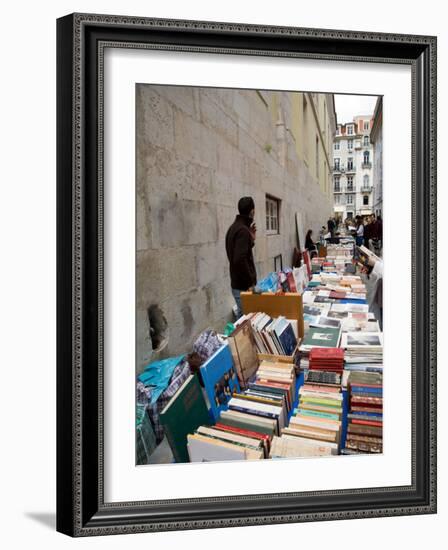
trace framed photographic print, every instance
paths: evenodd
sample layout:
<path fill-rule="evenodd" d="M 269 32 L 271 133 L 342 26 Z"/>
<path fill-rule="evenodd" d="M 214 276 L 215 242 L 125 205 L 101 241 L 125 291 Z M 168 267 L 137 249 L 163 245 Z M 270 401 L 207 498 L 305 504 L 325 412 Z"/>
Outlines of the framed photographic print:
<path fill-rule="evenodd" d="M 436 513 L 436 37 L 82 14 L 72 14 L 57 21 L 58 149 L 58 359 L 57 530 L 72 536 L 80 536 Z"/>

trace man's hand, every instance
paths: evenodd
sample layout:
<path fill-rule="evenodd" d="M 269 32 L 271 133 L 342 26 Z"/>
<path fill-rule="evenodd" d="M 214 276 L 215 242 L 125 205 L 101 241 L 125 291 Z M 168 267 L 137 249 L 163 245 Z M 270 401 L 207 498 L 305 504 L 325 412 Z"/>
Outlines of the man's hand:
<path fill-rule="evenodd" d="M 255 241 L 256 235 L 256 226 L 255 222 L 250 226 L 249 230 L 252 237 Z"/>

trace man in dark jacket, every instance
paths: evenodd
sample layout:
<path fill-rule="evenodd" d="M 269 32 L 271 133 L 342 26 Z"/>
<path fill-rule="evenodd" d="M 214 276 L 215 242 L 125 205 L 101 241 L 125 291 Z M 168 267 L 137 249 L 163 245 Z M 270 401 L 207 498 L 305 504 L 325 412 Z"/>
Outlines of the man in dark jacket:
<path fill-rule="evenodd" d="M 239 213 L 233 223 L 228 230 L 226 236 L 226 249 L 229 265 L 232 292 L 237 306 L 237 317 L 239 318 L 242 314 L 241 307 L 240 292 L 252 289 L 256 284 L 256 271 L 253 256 L 252 249 L 255 243 L 255 236 L 256 228 L 254 223 L 255 205 L 252 197 L 242 197 L 238 203 L 238 209 Z"/>

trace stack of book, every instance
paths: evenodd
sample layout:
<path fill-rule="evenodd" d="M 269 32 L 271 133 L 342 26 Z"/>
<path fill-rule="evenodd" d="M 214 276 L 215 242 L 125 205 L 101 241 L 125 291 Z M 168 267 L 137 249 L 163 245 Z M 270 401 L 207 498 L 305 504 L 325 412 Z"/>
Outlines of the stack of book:
<path fill-rule="evenodd" d="M 335 270 L 335 266 L 334 261 L 328 261 L 328 258 L 327 261 L 323 262 L 322 265 L 322 271 L 325 272 L 334 272 Z"/>
<path fill-rule="evenodd" d="M 383 337 L 382 332 L 371 332 L 360 331 L 354 332 L 343 333 L 341 345 L 345 350 L 345 364 L 344 368 L 347 370 L 355 370 L 377 372 L 382 372 L 383 362 Z"/>
<path fill-rule="evenodd" d="M 263 361 L 260 366 L 253 380 L 248 385 L 248 389 L 243 392 L 234 394 L 228 403 L 228 410 L 221 413 L 220 421 L 228 421 L 233 418 L 257 423 L 262 422 L 268 427 L 271 434 L 280 434 L 282 429 L 287 425 L 289 414 L 293 406 L 295 397 L 295 367 L 291 364 Z"/>
<path fill-rule="evenodd" d="M 216 426 L 211 427 L 201 426 L 193 434 L 189 434 L 187 440 L 187 445 L 190 462 L 203 462 L 216 461 L 239 460 L 256 460 L 265 458 L 267 452 L 266 443 L 264 439 L 247 435 L 243 435 L 235 431 L 229 431 L 224 428 Z"/>
<path fill-rule="evenodd" d="M 251 313 L 243 317 L 243 320 L 249 319 L 252 326 L 254 339 L 258 353 L 263 354 L 292 356 L 297 346 L 297 323 L 280 316 L 277 318 L 273 318 L 264 313 Z"/>
<path fill-rule="evenodd" d="M 289 435 L 317 441 L 321 444 L 327 444 L 332 450 L 332 454 L 337 454 L 341 438 L 343 405 L 343 397 L 340 385 L 334 384 L 330 384 L 312 383 L 308 381 L 299 389 L 299 403 L 290 419 L 289 426 L 282 430 L 282 435 Z"/>
<path fill-rule="evenodd" d="M 324 443 L 315 440 L 299 437 L 299 436 L 283 434 L 281 437 L 275 436 L 272 441 L 269 457 L 272 459 L 285 458 L 307 457 L 328 456 L 333 454 L 337 454 L 337 449 L 332 444 Z"/>
<path fill-rule="evenodd" d="M 351 372 L 349 379 L 349 412 L 347 416 L 348 424 L 345 448 L 346 450 L 344 454 L 363 453 L 381 453 L 383 446 L 382 442 L 383 412 L 383 395 L 382 376 L 374 373 Z"/>
<path fill-rule="evenodd" d="M 309 368 L 313 371 L 317 370 L 329 372 L 335 372 L 342 374 L 344 367 L 344 350 L 341 348 L 322 348 L 314 348 L 310 351 L 309 360 Z"/>

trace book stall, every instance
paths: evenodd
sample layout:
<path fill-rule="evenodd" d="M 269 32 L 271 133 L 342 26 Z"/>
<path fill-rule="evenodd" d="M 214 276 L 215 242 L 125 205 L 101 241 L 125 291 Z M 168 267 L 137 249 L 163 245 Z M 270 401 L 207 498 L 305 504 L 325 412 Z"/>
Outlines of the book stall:
<path fill-rule="evenodd" d="M 354 249 L 350 241 L 326 245 L 326 256 L 311 258 L 305 250 L 301 267 L 272 273 L 258 284 L 254 292 L 241 292 L 242 316 L 221 335 L 210 329 L 201 334 L 187 355 L 151 363 L 137 379 L 137 456 L 139 463 L 151 463 L 151 449 L 157 455 L 157 446 L 165 436 L 175 462 L 275 459 L 279 458 L 374 453 L 382 453 L 382 332 L 367 303 L 366 288 L 353 260 Z"/>

